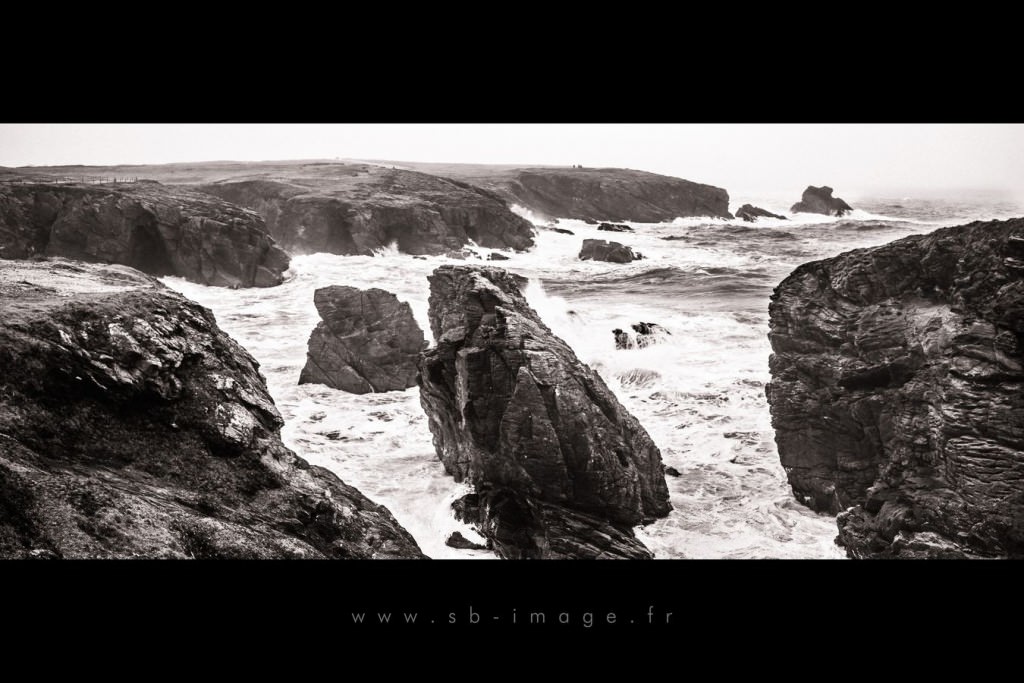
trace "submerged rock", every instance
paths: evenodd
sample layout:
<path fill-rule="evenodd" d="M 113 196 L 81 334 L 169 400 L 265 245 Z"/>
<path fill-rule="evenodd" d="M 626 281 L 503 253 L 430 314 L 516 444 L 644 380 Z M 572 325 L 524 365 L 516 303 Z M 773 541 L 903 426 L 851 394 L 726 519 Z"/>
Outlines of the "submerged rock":
<path fill-rule="evenodd" d="M 546 327 L 519 291 L 519 279 L 496 267 L 441 266 L 430 277 L 430 320 L 437 346 L 420 355 L 420 396 L 440 459 L 457 481 L 470 480 L 478 490 L 472 520 L 503 557 L 646 557 L 650 554 L 632 535 L 630 527 L 668 514 L 670 507 L 659 451 L 641 425 L 622 407 L 598 375 L 578 360 L 572 350 Z"/>
<path fill-rule="evenodd" d="M 235 287 L 265 287 L 280 284 L 290 259 L 275 243 L 262 219 L 255 213 L 208 195 L 152 182 L 101 185 L 89 184 L 58 184 L 24 180 L 0 184 L 0 258 L 19 259 L 43 255 L 64 257 L 92 262 L 125 264 L 156 276 L 176 275 L 205 285 Z"/>
<path fill-rule="evenodd" d="M 602 231 L 619 232 L 634 232 L 633 228 L 627 225 L 603 222 L 598 226 L 598 230 Z"/>
<path fill-rule="evenodd" d="M 745 204 L 736 211 L 735 217 L 743 220 L 747 222 L 755 222 L 758 217 L 764 217 L 787 220 L 786 216 L 772 213 L 759 207 L 755 207 L 750 204 Z"/>
<path fill-rule="evenodd" d="M 656 343 L 665 336 L 671 336 L 670 332 L 656 323 L 642 322 L 630 325 L 637 334 L 637 347 L 644 348 Z"/>
<path fill-rule="evenodd" d="M 853 557 L 949 557 L 976 554 L 1024 557 L 1024 220 L 977 222 L 801 265 L 775 289 L 770 308 L 772 380 L 767 389 L 780 457 L 797 498 L 814 509 L 839 513 L 839 541 Z"/>
<path fill-rule="evenodd" d="M 316 383 L 358 394 L 374 392 L 401 391 L 415 385 L 417 357 L 426 345 L 423 333 L 416 322 L 408 303 L 400 302 L 394 294 L 377 288 L 363 290 L 346 286 L 333 286 L 315 290 L 314 301 L 321 319 L 309 338 L 307 361 L 300 375 L 299 384 Z"/>
<path fill-rule="evenodd" d="M 791 212 L 798 213 L 814 213 L 832 216 L 842 216 L 853 209 L 843 199 L 832 197 L 833 189 L 827 186 L 819 187 L 809 186 L 803 193 L 801 201 L 791 206 Z"/>
<path fill-rule="evenodd" d="M 578 257 L 581 260 L 597 260 L 616 263 L 627 263 L 644 258 L 641 254 L 629 247 L 617 242 L 593 239 L 585 239 Z"/>
<path fill-rule="evenodd" d="M 127 558 L 374 558 L 423 557 L 414 540 L 384 507 L 376 504 L 323 468 L 311 465 L 281 444 L 281 420 L 254 359 L 218 327 L 211 312 L 131 268 L 56 260 L 48 263 L 0 261 L 0 557 Z"/>
<path fill-rule="evenodd" d="M 635 333 L 635 337 L 629 333 L 617 328 L 613 332 L 617 349 L 621 350 L 632 349 L 636 347 L 645 348 L 662 340 L 664 336 L 671 336 L 670 332 L 656 323 L 642 322 L 630 325 Z"/>

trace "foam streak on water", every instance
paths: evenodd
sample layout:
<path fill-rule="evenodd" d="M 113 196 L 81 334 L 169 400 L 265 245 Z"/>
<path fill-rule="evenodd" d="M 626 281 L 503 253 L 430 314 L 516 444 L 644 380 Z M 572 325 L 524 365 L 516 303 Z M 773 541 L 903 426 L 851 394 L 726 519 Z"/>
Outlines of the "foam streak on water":
<path fill-rule="evenodd" d="M 794 501 L 777 456 L 764 391 L 768 376 L 767 305 L 772 288 L 800 263 L 951 224 L 1015 213 L 1018 207 L 947 206 L 903 200 L 858 204 L 864 207 L 841 219 L 799 215 L 790 221 L 770 220 L 751 225 L 736 221 L 684 219 L 660 225 L 631 223 L 636 233 L 608 233 L 580 221 L 562 220 L 557 226 L 574 231 L 572 236 L 544 229 L 545 222 L 527 214 L 539 226 L 536 249 L 497 264 L 531 279 L 525 294 L 547 325 L 571 345 L 580 359 L 594 367 L 660 446 L 665 464 L 679 470 L 681 477 L 668 477 L 673 513 L 637 532 L 658 557 L 840 557 L 834 518 L 809 511 Z M 314 289 L 334 284 L 384 288 L 410 304 L 429 341 L 431 336 L 427 319 L 428 275 L 439 264 L 456 262 L 444 257 L 415 258 L 387 249 L 376 257 L 349 257 L 321 254 L 293 258 L 291 278 L 276 288 L 237 290 L 205 287 L 170 277 L 164 282 L 213 310 L 222 328 L 237 339 L 261 364 L 271 393 L 285 419 L 284 442 L 310 462 L 327 467 L 375 501 L 386 505 L 431 557 L 493 557 L 487 552 L 448 549 L 443 540 L 456 528 L 475 541 L 480 537 L 453 519 L 449 503 L 469 489 L 448 477 L 436 456 L 416 389 L 358 396 L 316 385 L 297 385 L 310 332 L 319 320 L 312 300 Z M 583 238 L 610 239 L 628 244 L 648 258 L 626 265 L 578 261 L 577 256 Z M 668 331 L 661 343 L 643 348 L 616 351 L 611 330 L 642 321 L 658 323 Z M 777 212 L 786 209 L 763 201 L 759 205 Z"/>

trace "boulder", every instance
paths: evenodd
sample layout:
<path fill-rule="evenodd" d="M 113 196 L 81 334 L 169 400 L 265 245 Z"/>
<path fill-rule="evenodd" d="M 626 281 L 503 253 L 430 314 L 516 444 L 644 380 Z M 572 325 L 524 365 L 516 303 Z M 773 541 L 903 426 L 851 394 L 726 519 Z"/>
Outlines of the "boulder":
<path fill-rule="evenodd" d="M 503 557 L 646 557 L 650 554 L 632 535 L 630 527 L 665 515 L 671 510 L 659 451 L 641 425 L 619 403 L 600 377 L 577 359 L 573 351 L 547 328 L 519 291 L 520 279 L 497 267 L 449 266 L 438 267 L 430 278 L 429 317 L 437 346 L 420 355 L 420 397 L 440 460 L 456 480 L 472 482 L 478 495 L 471 507 L 473 521 Z"/>
<path fill-rule="evenodd" d="M 388 511 L 322 467 L 312 466 L 283 445 L 279 433 L 283 423 L 253 358 L 218 327 L 212 313 L 132 268 L 56 260 L 45 262 L 0 262 L 0 558 L 47 557 L 86 558 L 422 558 L 415 542 Z"/>
<path fill-rule="evenodd" d="M 510 257 L 497 252 L 493 252 L 488 255 L 488 260 L 493 261 L 505 261 L 510 260 Z"/>
<path fill-rule="evenodd" d="M 899 557 L 976 555 L 1024 557 L 1024 219 L 970 223 L 800 266 L 777 287 L 770 303 L 771 379 L 767 392 L 780 457 L 797 499 L 816 510 L 838 513 L 839 541 L 852 557 Z"/>
<path fill-rule="evenodd" d="M 801 201 L 791 206 L 791 213 L 814 213 L 832 216 L 842 216 L 853 209 L 843 200 L 832 196 L 833 191 L 831 187 L 824 186 L 820 187 L 809 186 L 803 193 Z"/>
<path fill-rule="evenodd" d="M 316 383 L 358 394 L 374 392 L 400 391 L 416 385 L 417 355 L 426 347 L 426 342 L 408 303 L 400 302 L 394 294 L 377 288 L 362 290 L 347 286 L 331 286 L 315 290 L 314 302 L 321 319 L 309 338 L 307 361 L 300 375 L 299 384 Z"/>
<path fill-rule="evenodd" d="M 745 204 L 736 211 L 735 217 L 743 220 L 747 222 L 755 222 L 758 217 L 765 217 L 785 220 L 788 219 L 784 216 L 772 213 L 759 207 L 755 207 L 750 204 Z"/>
<path fill-rule="evenodd" d="M 276 245 L 260 215 L 212 196 L 154 182 L 114 184 L 59 184 L 17 179 L 0 185 L 0 258 L 21 259 L 37 255 L 59 256 L 91 262 L 124 264 L 156 276 L 176 275 L 205 285 L 236 287 L 265 287 L 280 284 L 289 265 L 289 256 Z"/>
<path fill-rule="evenodd" d="M 617 242 L 593 239 L 585 239 L 579 254 L 579 260 L 597 260 L 616 263 L 627 263 L 644 258 L 640 253 L 634 251 L 629 247 Z"/>

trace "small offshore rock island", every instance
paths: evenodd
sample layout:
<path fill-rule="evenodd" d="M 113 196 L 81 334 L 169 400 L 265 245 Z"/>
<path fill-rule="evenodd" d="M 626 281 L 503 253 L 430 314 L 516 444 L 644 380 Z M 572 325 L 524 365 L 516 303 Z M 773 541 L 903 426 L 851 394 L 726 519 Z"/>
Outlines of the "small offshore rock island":
<path fill-rule="evenodd" d="M 631 169 L 314 160 L 289 162 L 219 162 L 117 167 L 35 167 L 0 171 L 0 558 L 382 558 L 643 559 L 658 557 L 752 557 L 953 558 L 1024 557 L 1024 219 L 972 221 L 935 230 L 936 218 L 1003 216 L 1020 208 L 976 202 L 841 200 L 825 185 L 733 203 L 724 188 Z"/>

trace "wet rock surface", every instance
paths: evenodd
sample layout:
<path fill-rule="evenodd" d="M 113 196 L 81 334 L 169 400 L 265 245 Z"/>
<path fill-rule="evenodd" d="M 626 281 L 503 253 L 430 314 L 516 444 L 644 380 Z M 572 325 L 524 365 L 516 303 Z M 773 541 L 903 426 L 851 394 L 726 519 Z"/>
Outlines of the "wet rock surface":
<path fill-rule="evenodd" d="M 631 527 L 668 514 L 670 507 L 659 451 L 640 424 L 621 406 L 599 376 L 576 358 L 571 349 L 545 326 L 520 293 L 521 280 L 496 267 L 442 266 L 430 278 L 430 322 L 438 346 L 421 354 L 419 379 L 421 398 L 437 451 L 447 471 L 459 481 L 470 481 L 477 489 L 471 502 L 463 501 L 461 514 L 479 528 L 503 557 L 650 557 L 650 553 L 633 536 Z"/>
<path fill-rule="evenodd" d="M 210 312 L 134 269 L 58 260 L 43 263 L 0 261 L 0 557 L 127 558 L 379 558 L 422 557 L 416 543 L 388 511 L 322 468 L 311 465 L 283 445 L 278 433 L 283 423 L 252 357 L 219 328 Z"/>
<path fill-rule="evenodd" d="M 839 514 L 839 541 L 852 557 L 1024 556 L 1024 219 L 970 223 L 799 266 L 775 291 L 771 304 L 772 380 L 767 390 L 781 460 L 797 498 L 812 508 Z"/>
<path fill-rule="evenodd" d="M 582 260 L 597 260 L 615 263 L 627 263 L 644 258 L 642 254 L 635 252 L 632 248 L 617 242 L 593 239 L 584 239 L 578 258 Z"/>
<path fill-rule="evenodd" d="M 358 394 L 374 392 L 401 391 L 415 385 L 417 357 L 426 345 L 423 333 L 416 322 L 408 303 L 400 302 L 394 294 L 377 288 L 363 290 L 346 286 L 332 286 L 316 290 L 313 300 L 322 319 L 309 338 L 307 360 L 299 379 L 299 384 L 316 383 Z"/>

